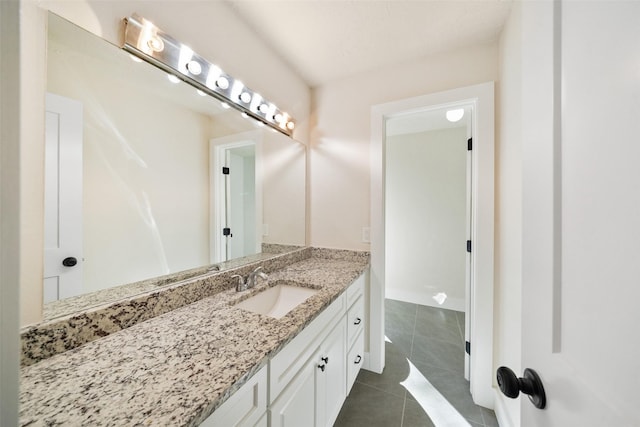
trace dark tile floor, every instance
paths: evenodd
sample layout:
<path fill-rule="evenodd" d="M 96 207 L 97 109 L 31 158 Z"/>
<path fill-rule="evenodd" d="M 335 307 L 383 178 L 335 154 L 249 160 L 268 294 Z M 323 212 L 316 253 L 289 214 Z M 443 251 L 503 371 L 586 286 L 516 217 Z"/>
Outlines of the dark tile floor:
<path fill-rule="evenodd" d="M 386 367 L 381 375 L 362 369 L 333 427 L 398 427 L 447 426 L 498 427 L 494 412 L 474 404 L 469 391 L 469 384 L 464 378 L 464 313 L 443 309 L 424 306 L 387 299 L 385 303 L 386 345 Z"/>

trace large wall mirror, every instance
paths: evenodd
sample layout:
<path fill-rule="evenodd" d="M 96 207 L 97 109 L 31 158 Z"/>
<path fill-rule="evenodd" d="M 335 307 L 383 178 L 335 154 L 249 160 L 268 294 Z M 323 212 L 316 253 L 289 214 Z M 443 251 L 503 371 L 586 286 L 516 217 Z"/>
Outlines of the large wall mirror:
<path fill-rule="evenodd" d="M 134 58 L 123 50 L 53 14 L 48 15 L 45 213 L 45 272 L 44 276 L 45 319 L 77 310 L 83 298 L 91 305 L 141 292 L 140 287 L 124 285 L 188 271 L 196 274 L 262 258 L 284 246 L 303 246 L 305 242 L 305 145 L 264 126 L 182 81 L 173 82 L 164 71 Z"/>

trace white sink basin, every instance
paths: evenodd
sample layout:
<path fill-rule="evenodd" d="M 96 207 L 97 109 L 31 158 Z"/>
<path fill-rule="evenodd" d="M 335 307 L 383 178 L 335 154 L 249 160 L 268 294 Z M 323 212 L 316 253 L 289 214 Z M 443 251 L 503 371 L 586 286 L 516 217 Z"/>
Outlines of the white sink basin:
<path fill-rule="evenodd" d="M 238 303 L 236 306 L 249 311 L 279 319 L 284 316 L 293 309 L 318 292 L 318 290 L 306 287 L 288 285 L 286 282 L 271 287 L 249 298 Z"/>

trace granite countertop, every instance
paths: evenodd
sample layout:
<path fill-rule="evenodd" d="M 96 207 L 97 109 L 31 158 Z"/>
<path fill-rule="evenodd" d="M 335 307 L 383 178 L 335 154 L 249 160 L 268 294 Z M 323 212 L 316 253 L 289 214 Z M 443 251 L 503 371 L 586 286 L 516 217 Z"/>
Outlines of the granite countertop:
<path fill-rule="evenodd" d="M 20 421 L 22 426 L 88 425 L 95 426 L 141 425 L 182 426 L 198 425 L 240 387 L 305 326 L 344 291 L 368 266 L 368 257 L 353 257 L 345 259 L 324 257 L 320 251 L 316 256 L 289 265 L 269 275 L 269 283 L 261 283 L 252 293 L 278 280 L 292 280 L 321 290 L 280 320 L 263 316 L 240 309 L 231 304 L 247 297 L 231 289 L 143 322 L 103 338 L 21 369 L 21 392 Z"/>

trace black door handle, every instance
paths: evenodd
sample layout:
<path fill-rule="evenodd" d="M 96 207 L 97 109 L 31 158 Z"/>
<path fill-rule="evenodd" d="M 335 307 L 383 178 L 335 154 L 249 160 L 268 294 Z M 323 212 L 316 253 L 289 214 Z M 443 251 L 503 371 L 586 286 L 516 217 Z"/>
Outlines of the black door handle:
<path fill-rule="evenodd" d="M 546 395 L 540 378 L 534 370 L 528 368 L 524 370 L 524 377 L 518 378 L 512 370 L 504 366 L 498 368 L 496 375 L 497 382 L 502 393 L 509 398 L 517 398 L 520 392 L 528 395 L 530 400 L 537 409 L 544 409 L 546 405 Z"/>
<path fill-rule="evenodd" d="M 67 257 L 62 261 L 62 265 L 66 267 L 72 267 L 76 265 L 77 263 L 77 259 L 74 257 Z"/>
<path fill-rule="evenodd" d="M 354 322 L 354 325 L 359 325 L 361 322 L 361 318 L 358 317 Z"/>

